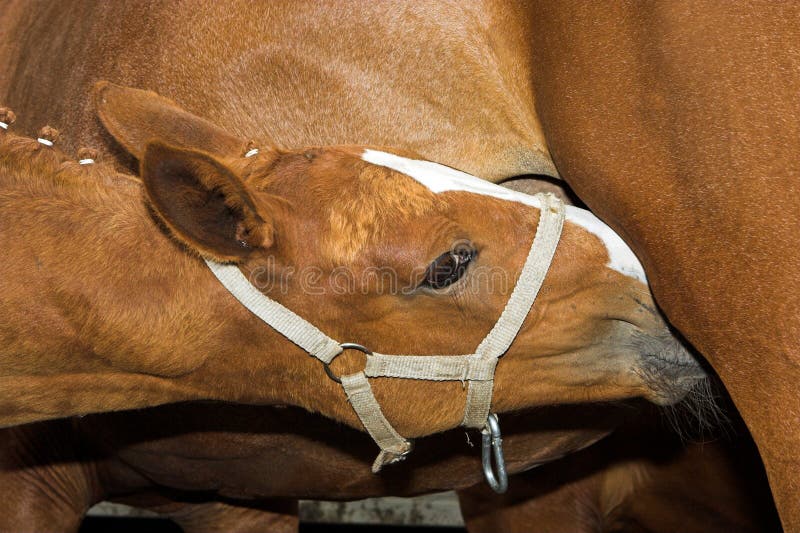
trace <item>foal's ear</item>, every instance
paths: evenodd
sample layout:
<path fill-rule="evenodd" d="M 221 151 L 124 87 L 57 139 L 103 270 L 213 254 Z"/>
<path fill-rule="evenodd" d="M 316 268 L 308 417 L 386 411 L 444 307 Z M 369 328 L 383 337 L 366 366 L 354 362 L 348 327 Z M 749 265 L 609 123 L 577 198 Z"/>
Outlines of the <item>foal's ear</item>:
<path fill-rule="evenodd" d="M 260 212 L 256 203 L 241 180 L 223 164 L 208 154 L 169 146 L 159 143 L 151 143 L 146 146 L 140 165 L 142 178 L 147 196 L 157 214 L 180 240 L 206 257 L 221 262 L 237 262 L 247 258 L 255 249 L 271 247 L 273 241 L 273 226 L 266 216 Z"/>
<path fill-rule="evenodd" d="M 187 112 L 170 100 L 153 92 L 116 85 L 106 81 L 100 81 L 93 87 L 93 96 L 96 110 L 101 121 L 110 134 L 132 155 L 141 160 L 147 143 L 154 139 L 159 139 L 173 146 L 204 151 L 219 157 L 238 157 L 243 152 L 246 142 L 234 136 L 207 120 Z"/>

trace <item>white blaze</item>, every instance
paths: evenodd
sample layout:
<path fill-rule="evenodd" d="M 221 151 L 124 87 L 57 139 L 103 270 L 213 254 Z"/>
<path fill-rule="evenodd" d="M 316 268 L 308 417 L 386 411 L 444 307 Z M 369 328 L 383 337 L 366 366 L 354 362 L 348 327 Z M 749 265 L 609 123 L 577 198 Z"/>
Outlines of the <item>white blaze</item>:
<path fill-rule="evenodd" d="M 541 209 L 541 205 L 536 197 L 506 188 L 443 165 L 428 161 L 411 159 L 380 151 L 366 149 L 361 157 L 364 161 L 392 169 L 412 178 L 425 186 L 435 193 L 441 193 L 447 191 L 464 191 L 520 203 Z M 572 206 L 566 206 L 566 221 L 576 224 L 597 236 L 604 243 L 609 255 L 608 267 L 621 273 L 647 283 L 643 268 L 634 253 L 614 231 L 589 211 Z"/>

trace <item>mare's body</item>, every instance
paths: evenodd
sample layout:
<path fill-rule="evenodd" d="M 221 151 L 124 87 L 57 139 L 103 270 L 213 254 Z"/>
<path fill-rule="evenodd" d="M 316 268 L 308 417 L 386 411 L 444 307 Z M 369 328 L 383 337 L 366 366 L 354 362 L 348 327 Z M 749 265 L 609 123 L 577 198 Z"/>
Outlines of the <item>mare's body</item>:
<path fill-rule="evenodd" d="M 535 70 L 537 106 L 558 170 L 586 203 L 625 237 L 645 264 L 657 301 L 673 324 L 708 359 L 725 384 L 761 452 L 786 530 L 800 530 L 800 317 L 800 248 L 796 245 L 800 228 L 800 108 L 797 96 L 800 92 L 800 10 L 797 5 L 760 2 L 704 5 L 682 2 L 660 5 L 586 4 L 582 2 L 538 3 L 530 15 L 535 28 L 530 49 Z"/>
<path fill-rule="evenodd" d="M 496 181 L 511 175 L 555 173 L 534 111 L 531 64 L 517 53 L 527 39 L 523 10 L 491 1 L 468 4 L 457 1 L 346 3 L 332 4 L 286 1 L 255 4 L 244 1 L 221 4 L 213 1 L 83 2 L 73 5 L 10 2 L 1 16 L 0 101 L 18 111 L 20 128 L 32 132 L 48 122 L 63 132 L 63 145 L 72 152 L 87 144 L 103 150 L 109 140 L 94 117 L 88 94 L 98 79 L 150 90 L 177 101 L 189 111 L 212 120 L 238 136 L 288 148 L 313 145 L 364 144 L 405 148 L 441 163 Z"/>

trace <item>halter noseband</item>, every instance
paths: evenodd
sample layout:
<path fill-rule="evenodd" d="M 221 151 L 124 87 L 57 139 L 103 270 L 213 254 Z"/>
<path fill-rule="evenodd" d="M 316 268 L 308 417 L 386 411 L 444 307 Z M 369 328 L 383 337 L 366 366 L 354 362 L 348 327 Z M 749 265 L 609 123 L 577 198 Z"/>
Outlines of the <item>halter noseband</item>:
<path fill-rule="evenodd" d="M 310 323 L 282 305 L 264 295 L 249 282 L 236 265 L 222 264 L 206 259 L 209 268 L 234 297 L 263 321 L 323 363 L 325 371 L 330 378 L 341 384 L 351 405 L 367 431 L 382 450 L 371 467 L 376 474 L 383 465 L 401 461 L 411 452 L 412 442 L 399 435 L 384 416 L 369 384 L 368 377 L 382 377 L 442 381 L 467 381 L 469 385 L 462 426 L 482 429 L 484 474 L 495 491 L 504 492 L 506 484 L 499 428 L 496 416 L 490 413 L 495 369 L 499 358 L 505 353 L 517 335 L 538 294 L 549 268 L 561 235 L 565 214 L 564 204 L 551 194 L 537 194 L 541 203 L 539 224 L 528 255 L 513 291 L 498 321 L 471 355 L 387 355 L 373 352 L 358 344 L 336 342 Z M 363 371 L 340 377 L 334 375 L 328 365 L 345 349 L 355 349 L 367 354 L 367 363 Z M 493 475 L 488 449 L 491 445 L 499 473 L 499 480 Z"/>

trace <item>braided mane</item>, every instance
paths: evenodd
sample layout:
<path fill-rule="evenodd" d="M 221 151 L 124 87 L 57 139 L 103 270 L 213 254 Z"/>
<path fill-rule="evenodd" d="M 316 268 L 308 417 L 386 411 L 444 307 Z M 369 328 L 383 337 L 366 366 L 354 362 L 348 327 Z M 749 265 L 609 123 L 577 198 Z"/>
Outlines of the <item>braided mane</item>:
<path fill-rule="evenodd" d="M 102 163 L 82 164 L 56 147 L 43 144 L 37 139 L 17 135 L 8 131 L 0 130 L 0 187 L 5 189 L 23 185 L 39 188 L 43 191 L 49 188 L 54 192 L 63 188 L 88 190 L 110 185 L 138 186 L 139 180 L 134 176 L 118 172 L 112 165 Z"/>

